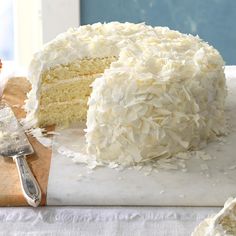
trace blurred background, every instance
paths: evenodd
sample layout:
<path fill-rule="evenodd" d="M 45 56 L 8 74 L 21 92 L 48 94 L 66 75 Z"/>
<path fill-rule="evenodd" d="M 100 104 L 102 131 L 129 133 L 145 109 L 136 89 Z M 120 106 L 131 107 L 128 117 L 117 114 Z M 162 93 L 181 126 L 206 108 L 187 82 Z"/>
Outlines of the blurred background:
<path fill-rule="evenodd" d="M 0 0 L 0 58 L 4 61 L 26 68 L 31 58 L 33 53 L 40 49 L 41 46 L 52 39 L 58 34 L 65 31 L 70 27 L 78 27 L 79 25 L 90 24 L 97 22 L 105 22 L 116 21 L 125 22 L 127 21 L 137 23 L 144 22 L 153 26 L 166 26 L 184 33 L 189 33 L 200 37 L 211 44 L 220 51 L 227 65 L 236 65 L 236 28 L 235 24 L 236 14 L 236 0 L 126 0 L 26 0 Z"/>

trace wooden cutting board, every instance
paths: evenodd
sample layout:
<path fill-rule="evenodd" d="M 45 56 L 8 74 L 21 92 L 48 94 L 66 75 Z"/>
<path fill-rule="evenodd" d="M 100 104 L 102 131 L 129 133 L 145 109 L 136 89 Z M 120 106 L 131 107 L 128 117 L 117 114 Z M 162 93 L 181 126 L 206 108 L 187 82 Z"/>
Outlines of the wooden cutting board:
<path fill-rule="evenodd" d="M 28 205 L 23 196 L 21 189 L 16 166 L 11 158 L 0 158 L 0 206 L 19 206 Z M 45 147 L 41 144 L 34 138 L 28 135 L 29 140 L 33 147 L 35 152 L 34 154 L 28 156 L 27 161 L 32 172 L 36 178 L 40 186 L 42 193 L 42 198 L 41 205 L 45 205 L 46 203 L 47 186 L 51 159 L 51 150 Z M 31 89 L 30 84 L 25 78 L 19 77 L 11 78 L 6 85 L 2 96 L 0 100 L 4 101 L 9 104 L 12 108 L 15 114 L 18 119 L 25 117 L 25 112 L 21 107 L 24 103 L 27 93 Z"/>

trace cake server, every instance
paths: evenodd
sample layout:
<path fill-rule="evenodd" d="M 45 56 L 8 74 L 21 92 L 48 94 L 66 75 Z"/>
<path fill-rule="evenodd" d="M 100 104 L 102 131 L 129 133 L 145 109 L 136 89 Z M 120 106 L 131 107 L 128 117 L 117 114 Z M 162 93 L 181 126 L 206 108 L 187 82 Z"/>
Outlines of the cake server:
<path fill-rule="evenodd" d="M 18 122 L 13 112 L 9 106 L 5 104 L 0 104 L 0 156 L 5 157 L 12 157 L 16 164 L 20 180 L 22 190 L 23 194 L 29 205 L 34 206 L 32 207 L 37 207 L 41 201 L 41 191 L 38 184 L 31 171 L 26 161 L 26 155 L 32 154 L 34 152 L 32 147 L 27 138 L 21 126 Z"/>

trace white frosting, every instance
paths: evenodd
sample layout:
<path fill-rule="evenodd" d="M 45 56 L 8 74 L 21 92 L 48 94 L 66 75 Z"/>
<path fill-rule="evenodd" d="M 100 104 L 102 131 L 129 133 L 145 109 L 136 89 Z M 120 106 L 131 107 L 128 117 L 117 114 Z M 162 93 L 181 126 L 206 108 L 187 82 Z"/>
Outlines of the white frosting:
<path fill-rule="evenodd" d="M 40 90 L 40 76 L 43 71 L 58 64 L 64 64 L 79 58 L 90 58 L 116 56 L 118 60 L 112 63 L 109 69 L 105 70 L 104 74 L 93 83 L 93 90 L 88 103 L 89 107 L 87 118 L 86 140 L 89 154 L 95 155 L 101 161 L 107 162 L 114 161 L 125 165 L 162 156 L 168 157 L 175 153 L 189 149 L 197 148 L 209 139 L 213 139 L 217 135 L 224 133 L 225 126 L 224 113 L 224 103 L 226 94 L 225 83 L 225 78 L 223 70 L 224 62 L 217 51 L 197 37 L 187 35 L 161 27 L 154 27 L 138 24 L 112 22 L 107 24 L 98 24 L 82 26 L 77 29 L 72 29 L 61 35 L 45 46 L 43 50 L 36 54 L 31 64 L 29 78 L 32 84 L 32 89 L 28 96 L 26 107 L 28 113 L 26 121 L 30 126 L 37 124 L 38 95 Z"/>
<path fill-rule="evenodd" d="M 192 236 L 234 236 L 236 233 L 235 228 L 233 231 L 233 226 L 228 225 L 229 229 L 230 228 L 232 229 L 230 230 L 235 232 L 232 234 L 227 233 L 226 231 L 220 222 L 226 217 L 232 219 L 236 221 L 236 211 L 232 209 L 235 208 L 236 204 L 236 199 L 231 198 L 226 201 L 226 202 L 223 209 L 213 217 L 209 218 L 208 218 L 201 223 L 199 225 L 194 231 L 192 234 Z"/>

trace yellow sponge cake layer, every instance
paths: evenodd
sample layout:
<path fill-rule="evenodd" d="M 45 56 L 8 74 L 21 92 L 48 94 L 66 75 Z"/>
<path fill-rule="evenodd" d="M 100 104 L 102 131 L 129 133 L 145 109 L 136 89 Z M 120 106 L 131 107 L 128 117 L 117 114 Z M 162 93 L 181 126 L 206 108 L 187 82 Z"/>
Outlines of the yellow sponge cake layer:
<path fill-rule="evenodd" d="M 91 92 L 91 84 L 97 77 L 101 76 L 105 69 L 109 67 L 112 62 L 117 59 L 114 57 L 107 57 L 105 58 L 101 58 L 77 60 L 65 65 L 59 65 L 46 71 L 42 75 L 42 80 L 40 92 L 39 109 L 37 112 L 38 124 L 40 126 L 53 125 L 66 126 L 69 124 L 74 122 L 85 121 L 87 114 L 87 102 Z"/>
<path fill-rule="evenodd" d="M 72 123 L 74 123 L 80 121 L 84 121 L 86 118 L 87 108 L 87 104 L 81 100 L 79 101 L 74 101 L 73 103 L 69 102 L 61 103 L 52 103 L 47 106 L 48 107 L 40 108 L 38 115 L 39 121 L 40 121 L 39 125 L 42 126 L 53 125 L 57 125 L 63 127 L 67 126 Z"/>
<path fill-rule="evenodd" d="M 62 65 L 58 65 L 55 67 L 45 71 L 42 75 L 42 84 L 50 84 L 55 82 L 59 80 L 64 80 L 69 79 L 80 76 L 97 74 L 102 73 L 103 73 L 105 69 L 109 67 L 112 62 L 117 60 L 116 57 L 111 56 L 113 57 L 100 58 L 86 59 L 81 59 L 83 60 L 78 59 L 68 64 Z"/>

